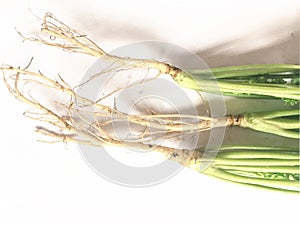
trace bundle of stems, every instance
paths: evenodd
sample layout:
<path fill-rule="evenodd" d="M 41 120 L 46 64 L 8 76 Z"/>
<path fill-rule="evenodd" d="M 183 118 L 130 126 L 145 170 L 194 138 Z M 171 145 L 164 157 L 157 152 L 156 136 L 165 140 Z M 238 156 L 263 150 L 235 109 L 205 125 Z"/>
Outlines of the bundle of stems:
<path fill-rule="evenodd" d="M 185 150 L 176 150 L 176 155 L 172 154 L 169 158 L 180 163 L 185 166 L 207 175 L 231 182 L 272 190 L 290 193 L 299 193 L 299 152 L 298 148 L 284 147 L 278 147 L 247 145 L 222 146 L 218 149 L 212 149 L 206 152 L 213 154 L 217 151 L 216 157 L 203 156 L 204 149 L 196 149 L 187 159 Z M 205 163 L 207 166 L 201 169 L 200 165 Z"/>
<path fill-rule="evenodd" d="M 57 80 L 53 80 L 39 72 L 35 72 L 6 65 L 0 68 L 4 73 L 4 81 L 9 91 L 18 99 L 33 106 L 39 112 L 31 112 L 24 114 L 31 118 L 49 124 L 51 128 L 44 126 L 37 126 L 36 131 L 44 135 L 54 138 L 51 142 L 69 141 L 97 146 L 108 145 L 122 146 L 126 145 L 149 150 L 149 141 L 154 141 L 163 134 L 163 138 L 190 133 L 206 131 L 215 127 L 238 126 L 291 138 L 299 139 L 299 109 L 267 112 L 246 113 L 238 115 L 229 115 L 218 118 L 213 118 L 205 116 L 198 116 L 171 114 L 132 115 L 120 111 L 114 107 L 103 104 L 102 100 L 119 90 L 114 91 L 96 101 L 77 94 L 72 87 L 65 82 L 60 75 Z M 216 158 L 203 158 L 203 150 L 176 149 L 158 145 L 155 150 L 162 153 L 172 160 L 206 174 L 226 180 L 270 189 L 292 192 L 299 192 L 299 149 L 255 146 L 224 147 L 210 150 L 212 155 L 219 151 Z M 125 58 L 109 55 L 87 37 L 58 20 L 48 12 L 44 18 L 41 30 L 57 38 L 53 42 L 34 37 L 23 37 L 30 40 L 72 51 L 103 58 L 113 62 L 118 62 L 117 69 L 148 68 L 156 70 L 156 76 L 147 80 L 154 79 L 162 74 L 169 74 L 179 85 L 200 91 L 216 92 L 217 88 L 214 81 L 206 75 L 211 72 L 207 70 L 195 70 L 186 72 L 178 68 L 162 62 L 151 60 Z M 282 98 L 293 103 L 299 100 L 299 88 L 296 84 L 296 76 L 299 72 L 299 66 L 287 65 L 256 65 L 252 67 L 248 66 L 213 69 L 213 73 L 217 80 L 222 93 L 237 96 L 262 98 L 260 97 Z M 60 108 L 59 112 L 43 104 L 33 97 L 31 93 L 24 93 L 24 85 L 30 83 L 37 84 L 69 97 L 69 102 L 56 102 L 56 107 Z M 135 135 L 135 139 L 124 139 L 110 131 L 112 125 L 115 121 L 120 122 L 128 122 L 135 125 L 143 131 Z M 200 170 L 200 163 L 210 162 L 205 170 Z M 61 39 L 67 42 L 62 44 L 56 40 Z M 93 76 L 89 81 L 93 82 Z M 157 129 L 154 133 L 152 128 Z"/>
<path fill-rule="evenodd" d="M 214 68 L 210 70 L 191 70 L 187 71 L 196 83 L 197 82 L 199 87 L 194 89 L 207 91 L 205 92 L 219 93 L 218 89 L 212 85 L 212 80 L 216 80 L 220 89 L 223 94 L 237 97 L 258 98 L 280 98 L 293 105 L 299 101 L 299 71 L 300 67 L 299 65 L 277 64 L 264 64 L 260 65 L 247 65 L 227 67 L 218 68 Z M 193 88 L 194 85 L 186 84 L 177 78 L 178 82 L 183 86 L 189 88 Z"/>
<path fill-rule="evenodd" d="M 212 162 L 204 172 L 206 174 L 236 183 L 240 183 L 258 187 L 266 188 L 270 190 L 276 190 L 290 192 L 299 192 L 299 148 L 283 147 L 251 146 L 222 146 L 220 149 L 216 157 L 212 160 L 207 160 Z M 202 164 L 205 159 L 201 159 Z"/>

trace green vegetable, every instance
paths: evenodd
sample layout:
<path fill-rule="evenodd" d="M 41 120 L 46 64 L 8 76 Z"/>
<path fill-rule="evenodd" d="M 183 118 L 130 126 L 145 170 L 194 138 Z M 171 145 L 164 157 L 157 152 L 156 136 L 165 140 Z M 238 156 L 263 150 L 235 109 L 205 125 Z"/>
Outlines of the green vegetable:
<path fill-rule="evenodd" d="M 153 132 L 165 134 L 174 134 L 178 135 L 206 130 L 216 127 L 225 126 L 239 126 L 290 138 L 299 139 L 299 109 L 249 113 L 233 116 L 229 115 L 221 118 L 173 114 L 169 115 L 162 114 L 140 115 L 132 115 L 121 112 L 116 108 L 104 104 L 99 100 L 95 101 L 79 95 L 59 76 L 56 81 L 44 76 L 41 72 L 37 73 L 27 70 L 28 65 L 24 70 L 19 67 L 6 66 L 0 67 L 4 74 L 4 81 L 11 94 L 18 99 L 34 107 L 38 111 L 25 113 L 29 117 L 49 125 L 51 127 L 37 126 L 36 131 L 48 137 L 54 138 L 53 142 L 74 142 L 96 146 L 128 146 L 147 150 L 153 147 L 144 140 L 157 140 Z M 87 54 L 97 57 L 103 57 L 108 60 L 119 63 L 118 70 L 138 68 L 157 69 L 157 77 L 163 74 L 169 74 L 180 86 L 200 91 L 241 97 L 282 99 L 291 105 L 296 104 L 300 100 L 299 91 L 299 65 L 252 65 L 216 68 L 209 70 L 195 70 L 185 71 L 165 63 L 152 60 L 135 59 L 125 58 L 109 55 L 88 38 L 55 18 L 52 14 L 46 13 L 41 30 L 64 42 L 46 41 L 36 37 L 26 39 L 61 48 L 65 50 Z M 254 143 L 250 146 L 223 146 L 219 149 L 198 149 L 194 150 L 169 148 L 158 144 L 154 150 L 164 154 L 167 158 L 199 172 L 231 182 L 272 190 L 295 193 L 299 193 L 299 148 L 288 147 L 260 146 Z M 40 102 L 29 93 L 24 93 L 24 85 L 29 83 L 38 84 L 59 94 L 66 94 L 69 101 L 58 102 L 54 99 L 55 107 L 50 108 Z M 110 129 L 113 122 L 126 122 L 143 128 L 143 132 L 135 135 L 136 139 L 132 142 L 111 133 Z M 182 122 L 180 118 L 197 120 L 197 122 Z"/>

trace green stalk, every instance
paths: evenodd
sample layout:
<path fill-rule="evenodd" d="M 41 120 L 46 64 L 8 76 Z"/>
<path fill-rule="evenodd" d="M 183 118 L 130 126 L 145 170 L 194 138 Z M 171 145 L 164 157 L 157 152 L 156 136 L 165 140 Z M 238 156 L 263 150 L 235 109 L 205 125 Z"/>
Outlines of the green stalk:
<path fill-rule="evenodd" d="M 253 129 L 258 131 L 270 133 L 286 137 L 292 138 L 299 139 L 299 131 L 300 127 L 299 118 L 299 109 L 294 110 L 289 110 L 270 112 L 248 113 L 243 114 L 242 121 L 241 119 L 240 127 L 245 127 Z"/>
<path fill-rule="evenodd" d="M 271 190 L 275 190 L 273 189 L 279 190 L 285 192 L 294 192 L 299 193 L 299 181 L 279 180 L 272 180 L 261 178 L 246 177 L 244 176 L 233 174 L 218 168 L 209 167 L 204 173 L 211 176 L 225 180 L 233 182 L 238 183 L 256 186 L 257 187 L 262 187 Z"/>
<path fill-rule="evenodd" d="M 189 70 L 178 74 L 173 78 L 180 86 L 194 90 L 240 97 L 261 98 L 278 98 L 286 100 L 292 104 L 300 100 L 300 92 L 299 85 L 294 84 L 299 80 L 299 73 L 300 65 L 289 65 L 275 64 L 273 65 L 250 65 L 218 68 L 216 68 L 209 70 Z"/>
<path fill-rule="evenodd" d="M 239 66 L 225 67 L 215 68 L 203 70 L 188 70 L 188 72 L 192 74 L 203 75 L 210 75 L 211 73 L 217 78 L 222 78 L 243 77 L 247 77 L 261 75 L 267 75 L 265 74 L 271 75 L 275 74 L 275 76 L 279 74 L 282 74 L 279 76 L 284 76 L 285 73 L 290 73 L 289 75 L 285 75 L 288 79 L 291 75 L 297 77 L 299 76 L 299 65 L 277 64 L 253 64 L 251 65 L 245 65 Z"/>
<path fill-rule="evenodd" d="M 299 149 L 295 148 L 289 148 L 265 146 L 222 146 L 216 157 L 209 160 L 208 159 L 194 160 L 195 162 L 197 161 L 199 165 L 204 162 L 212 162 L 202 173 L 221 179 L 232 182 L 271 190 L 275 190 L 283 192 L 288 192 L 299 193 Z M 206 150 L 206 153 L 212 152 L 216 150 Z M 189 167 L 196 168 L 194 165 Z M 198 149 L 197 151 L 202 151 L 204 150 Z"/>
<path fill-rule="evenodd" d="M 219 165 L 238 165 L 245 166 L 249 165 L 254 166 L 281 166 L 279 165 L 288 166 L 292 166 L 299 165 L 299 159 L 284 160 L 276 158 L 268 159 L 251 159 L 253 158 L 247 159 L 239 159 L 215 158 L 213 162 L 214 164 Z"/>
<path fill-rule="evenodd" d="M 254 150 L 248 151 L 236 150 L 234 151 L 224 151 L 219 153 L 218 156 L 218 157 L 234 159 L 238 158 L 242 159 L 246 159 L 250 157 L 253 158 L 261 158 L 266 159 L 270 158 L 289 159 L 295 159 L 299 160 L 299 154 L 298 152 L 280 151 L 275 151 L 275 152 L 271 150 L 268 151 L 264 150 Z"/>
<path fill-rule="evenodd" d="M 282 173 L 295 173 L 293 174 L 299 173 L 299 166 L 260 166 L 242 166 L 226 165 L 222 165 L 220 168 L 227 170 L 234 170 L 252 172 L 260 172 L 265 173 L 263 172 Z"/>
<path fill-rule="evenodd" d="M 224 145 L 219 148 L 219 152 L 238 150 L 243 150 L 250 151 L 257 150 L 261 150 L 276 151 L 299 152 L 299 149 L 294 147 L 289 146 L 285 146 L 284 149 L 282 147 L 272 146 L 265 146 L 247 145 Z"/>

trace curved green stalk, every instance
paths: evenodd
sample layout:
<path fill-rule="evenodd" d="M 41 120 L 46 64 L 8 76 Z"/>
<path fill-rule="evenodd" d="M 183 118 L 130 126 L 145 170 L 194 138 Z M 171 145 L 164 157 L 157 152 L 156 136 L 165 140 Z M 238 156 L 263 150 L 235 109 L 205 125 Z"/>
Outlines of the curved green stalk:
<path fill-rule="evenodd" d="M 299 108 L 295 110 L 289 110 L 270 112 L 248 113 L 244 114 L 240 126 L 250 128 L 255 130 L 274 134 L 286 137 L 292 138 L 299 139 L 299 132 L 300 126 L 299 117 L 300 113 Z"/>

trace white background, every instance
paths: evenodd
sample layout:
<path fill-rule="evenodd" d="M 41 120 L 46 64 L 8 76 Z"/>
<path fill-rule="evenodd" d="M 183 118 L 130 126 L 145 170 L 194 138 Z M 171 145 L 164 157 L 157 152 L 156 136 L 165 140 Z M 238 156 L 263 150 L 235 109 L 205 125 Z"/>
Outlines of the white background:
<path fill-rule="evenodd" d="M 0 102 L 1 146 L 0 155 L 0 224 L 113 224 L 273 224 L 300 224 L 299 215 L 299 197 L 247 188 L 213 179 L 186 169 L 171 179 L 159 185 L 145 188 L 127 188 L 110 183 L 97 175 L 85 164 L 75 145 L 54 144 L 50 145 L 36 142 L 38 136 L 34 134 L 34 123 L 21 115 L 28 108 L 12 98 L 0 80 Z M 300 6 L 299 1 L 184 1 L 177 3 L 178 1 L 75 1 L 19 1 L 15 0 L 5 1 L 1 0 L 0 17 L 1 38 L 0 45 L 0 63 L 7 63 L 17 66 L 24 66 L 33 55 L 36 59 L 35 63 L 46 74 L 62 74 L 70 80 L 77 79 L 94 60 L 90 57 L 66 54 L 61 51 L 26 42 L 22 43 L 14 28 L 26 33 L 33 33 L 39 30 L 39 24 L 29 10 L 40 17 L 48 10 L 72 26 L 86 33 L 108 51 L 125 44 L 136 41 L 151 40 L 167 41 L 198 53 L 211 66 L 236 65 L 249 63 L 299 63 L 299 20 Z"/>

